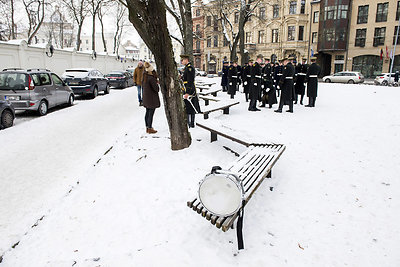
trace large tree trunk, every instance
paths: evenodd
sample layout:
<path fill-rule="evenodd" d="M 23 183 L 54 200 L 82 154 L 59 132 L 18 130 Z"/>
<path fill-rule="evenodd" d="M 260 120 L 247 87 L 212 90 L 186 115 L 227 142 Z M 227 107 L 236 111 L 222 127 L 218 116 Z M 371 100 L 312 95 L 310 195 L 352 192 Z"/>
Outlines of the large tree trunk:
<path fill-rule="evenodd" d="M 243 66 L 247 60 L 245 54 L 244 49 L 245 51 L 245 36 L 244 27 L 246 23 L 247 19 L 246 18 L 247 7 L 246 6 L 241 6 L 239 17 L 239 25 L 238 29 L 239 41 L 239 51 L 241 59 L 241 60 L 240 64 Z M 243 1 L 242 0 L 242 5 L 243 5 Z"/>
<path fill-rule="evenodd" d="M 184 50 L 185 54 L 189 55 L 189 59 L 194 65 L 193 50 L 193 24 L 191 8 L 191 0 L 185 0 L 185 15 L 184 13 L 185 19 L 185 25 L 186 25 L 184 37 L 183 39 L 184 43 Z"/>
<path fill-rule="evenodd" d="M 107 52 L 107 46 L 104 34 L 104 30 L 103 19 L 100 19 L 101 27 L 102 43 L 103 41 L 104 52 Z"/>
<path fill-rule="evenodd" d="M 145 1 L 137 0 L 127 0 L 126 4 L 129 10 L 129 19 L 145 43 L 154 54 L 157 66 L 157 71 L 160 78 L 160 86 L 163 96 L 165 111 L 169 127 L 171 140 L 171 149 L 178 150 L 189 147 L 191 143 L 191 137 L 187 125 L 187 117 L 182 97 L 182 90 L 183 84 L 178 75 L 176 64 L 174 60 L 172 44 L 167 25 L 164 1 L 160 0 Z"/>

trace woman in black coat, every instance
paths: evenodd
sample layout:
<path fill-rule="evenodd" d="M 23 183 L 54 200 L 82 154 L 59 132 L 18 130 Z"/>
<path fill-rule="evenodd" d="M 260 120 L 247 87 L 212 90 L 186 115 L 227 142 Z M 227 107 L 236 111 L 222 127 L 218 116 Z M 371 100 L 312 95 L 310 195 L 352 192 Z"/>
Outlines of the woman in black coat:
<path fill-rule="evenodd" d="M 156 108 L 160 107 L 160 101 L 158 93 L 159 91 L 159 87 L 157 74 L 153 67 L 150 63 L 146 62 L 144 63 L 145 70 L 143 74 L 143 80 L 142 84 L 143 92 L 143 105 L 146 109 L 145 120 L 146 128 L 146 132 L 151 134 L 158 132 L 152 128 L 153 117 L 155 112 Z"/>

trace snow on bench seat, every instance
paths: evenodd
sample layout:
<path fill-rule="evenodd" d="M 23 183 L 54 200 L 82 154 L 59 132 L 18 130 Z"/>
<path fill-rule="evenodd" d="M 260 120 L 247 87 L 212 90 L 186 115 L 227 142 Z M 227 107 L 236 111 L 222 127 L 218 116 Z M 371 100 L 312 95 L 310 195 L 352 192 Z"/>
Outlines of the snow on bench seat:
<path fill-rule="evenodd" d="M 217 102 L 212 105 L 207 106 L 206 108 L 202 108 L 202 114 L 204 115 L 204 119 L 208 119 L 209 117 L 209 113 L 220 110 L 223 110 L 223 114 L 229 114 L 229 108 L 232 106 L 239 104 L 239 102 L 237 101 L 222 101 L 222 100 Z"/>

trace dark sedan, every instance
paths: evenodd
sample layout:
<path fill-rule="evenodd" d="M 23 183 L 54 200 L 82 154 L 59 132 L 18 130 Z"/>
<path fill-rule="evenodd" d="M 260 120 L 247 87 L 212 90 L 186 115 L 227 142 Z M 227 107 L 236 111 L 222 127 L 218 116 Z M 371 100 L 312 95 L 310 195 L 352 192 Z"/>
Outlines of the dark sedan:
<path fill-rule="evenodd" d="M 4 100 L 0 100 L 0 129 L 4 129 L 13 126 L 13 124 L 15 117 L 15 113 L 14 109 L 12 105 L 9 101 Z"/>
<path fill-rule="evenodd" d="M 67 69 L 62 76 L 64 80 L 70 87 L 73 91 L 75 95 L 89 95 L 93 98 L 97 97 L 99 92 L 104 92 L 104 94 L 108 94 L 110 91 L 108 80 L 101 72 L 95 69 L 87 68 L 75 68 L 73 69 Z"/>
<path fill-rule="evenodd" d="M 109 84 L 111 87 L 120 88 L 126 88 L 132 86 L 133 86 L 133 77 L 129 72 L 119 71 L 113 71 L 106 75 L 106 76 L 109 82 Z"/>

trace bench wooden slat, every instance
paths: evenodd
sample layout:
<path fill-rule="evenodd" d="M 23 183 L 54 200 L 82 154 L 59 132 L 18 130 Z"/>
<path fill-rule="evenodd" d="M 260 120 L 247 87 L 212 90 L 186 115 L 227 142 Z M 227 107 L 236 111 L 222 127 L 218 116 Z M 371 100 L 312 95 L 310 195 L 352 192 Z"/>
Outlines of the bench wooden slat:
<path fill-rule="evenodd" d="M 233 137 L 225 134 L 219 131 L 212 129 L 207 126 L 200 123 L 196 123 L 196 125 L 202 128 L 211 132 L 212 135 L 212 133 L 216 133 L 216 134 L 224 137 L 231 140 L 246 146 L 250 146 L 250 143 L 244 141 L 239 139 L 240 138 Z M 243 156 L 245 156 L 244 154 Z"/>

